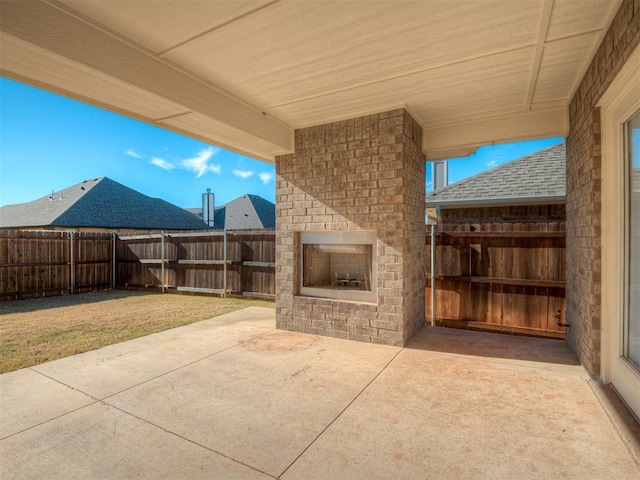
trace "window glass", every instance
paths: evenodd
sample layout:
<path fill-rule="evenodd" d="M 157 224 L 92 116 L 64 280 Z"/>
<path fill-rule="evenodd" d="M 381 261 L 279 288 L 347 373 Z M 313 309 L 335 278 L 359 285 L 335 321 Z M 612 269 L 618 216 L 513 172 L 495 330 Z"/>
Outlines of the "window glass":
<path fill-rule="evenodd" d="M 627 303 L 624 334 L 624 354 L 640 371 L 640 110 L 626 124 L 626 136 L 628 165 L 626 222 L 627 232 Z"/>

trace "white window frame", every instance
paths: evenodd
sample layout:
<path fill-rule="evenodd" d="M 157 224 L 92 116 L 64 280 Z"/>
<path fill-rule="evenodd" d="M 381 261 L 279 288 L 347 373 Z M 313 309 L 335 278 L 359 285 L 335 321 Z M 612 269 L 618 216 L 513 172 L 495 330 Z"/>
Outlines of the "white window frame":
<path fill-rule="evenodd" d="M 625 145 L 624 124 L 640 107 L 640 46 L 631 56 L 597 104 L 601 109 L 602 131 L 602 274 L 601 347 L 601 380 L 605 383 L 613 383 L 614 387 L 636 415 L 640 416 L 639 373 L 621 354 L 624 350 L 623 341 L 626 278 L 625 266 L 626 250 L 625 246 L 626 234 L 625 222 L 627 162 L 625 160 Z"/>

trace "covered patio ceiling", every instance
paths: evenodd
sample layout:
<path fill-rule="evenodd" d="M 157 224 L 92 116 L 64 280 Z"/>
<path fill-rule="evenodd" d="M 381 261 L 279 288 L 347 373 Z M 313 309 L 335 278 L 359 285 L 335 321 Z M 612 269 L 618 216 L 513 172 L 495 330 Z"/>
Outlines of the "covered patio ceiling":
<path fill-rule="evenodd" d="M 567 134 L 568 104 L 619 5 L 619 0 L 414 0 L 185 0 L 2 0 L 0 7 L 0 74 L 273 163 L 275 155 L 293 151 L 293 130 L 401 107 L 408 109 L 424 129 L 423 150 L 430 159 L 464 155 L 485 144 Z"/>

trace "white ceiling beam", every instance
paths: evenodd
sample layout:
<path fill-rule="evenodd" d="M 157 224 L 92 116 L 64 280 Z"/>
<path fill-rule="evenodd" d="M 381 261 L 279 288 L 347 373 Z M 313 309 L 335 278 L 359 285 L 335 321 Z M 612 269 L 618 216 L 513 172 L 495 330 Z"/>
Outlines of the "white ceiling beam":
<path fill-rule="evenodd" d="M 568 129 L 568 109 L 564 107 L 543 110 L 514 113 L 510 115 L 503 114 L 494 118 L 485 118 L 459 123 L 427 127 L 423 130 L 423 143 L 422 148 L 428 160 L 436 160 L 466 156 L 476 151 L 479 146 L 559 136 L 566 136 Z"/>
<path fill-rule="evenodd" d="M 288 152 L 293 150 L 293 133 L 292 129 L 200 78 L 185 72 L 175 66 L 112 32 L 74 14 L 62 5 L 40 1 L 3 0 L 0 4 L 1 17 L 0 30 L 17 38 L 97 71 L 104 75 L 113 77 L 168 99 L 183 106 L 186 110 L 196 112 L 235 129 L 243 135 L 255 137 L 261 142 L 273 145 L 273 152 Z"/>

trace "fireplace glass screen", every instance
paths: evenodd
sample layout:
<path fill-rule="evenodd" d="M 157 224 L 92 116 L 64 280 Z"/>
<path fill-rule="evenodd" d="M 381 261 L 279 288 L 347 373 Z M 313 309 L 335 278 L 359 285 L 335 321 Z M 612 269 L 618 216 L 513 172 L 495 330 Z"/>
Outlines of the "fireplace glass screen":
<path fill-rule="evenodd" d="M 300 232 L 299 269 L 299 287 L 298 291 L 300 295 L 341 300 L 371 303 L 377 303 L 377 268 L 376 257 L 377 243 L 375 231 L 327 231 L 323 232 Z"/>
<path fill-rule="evenodd" d="M 372 245 L 368 244 L 304 244 L 303 249 L 303 287 L 311 287 L 328 289 L 349 290 L 371 291 L 372 263 Z"/>

